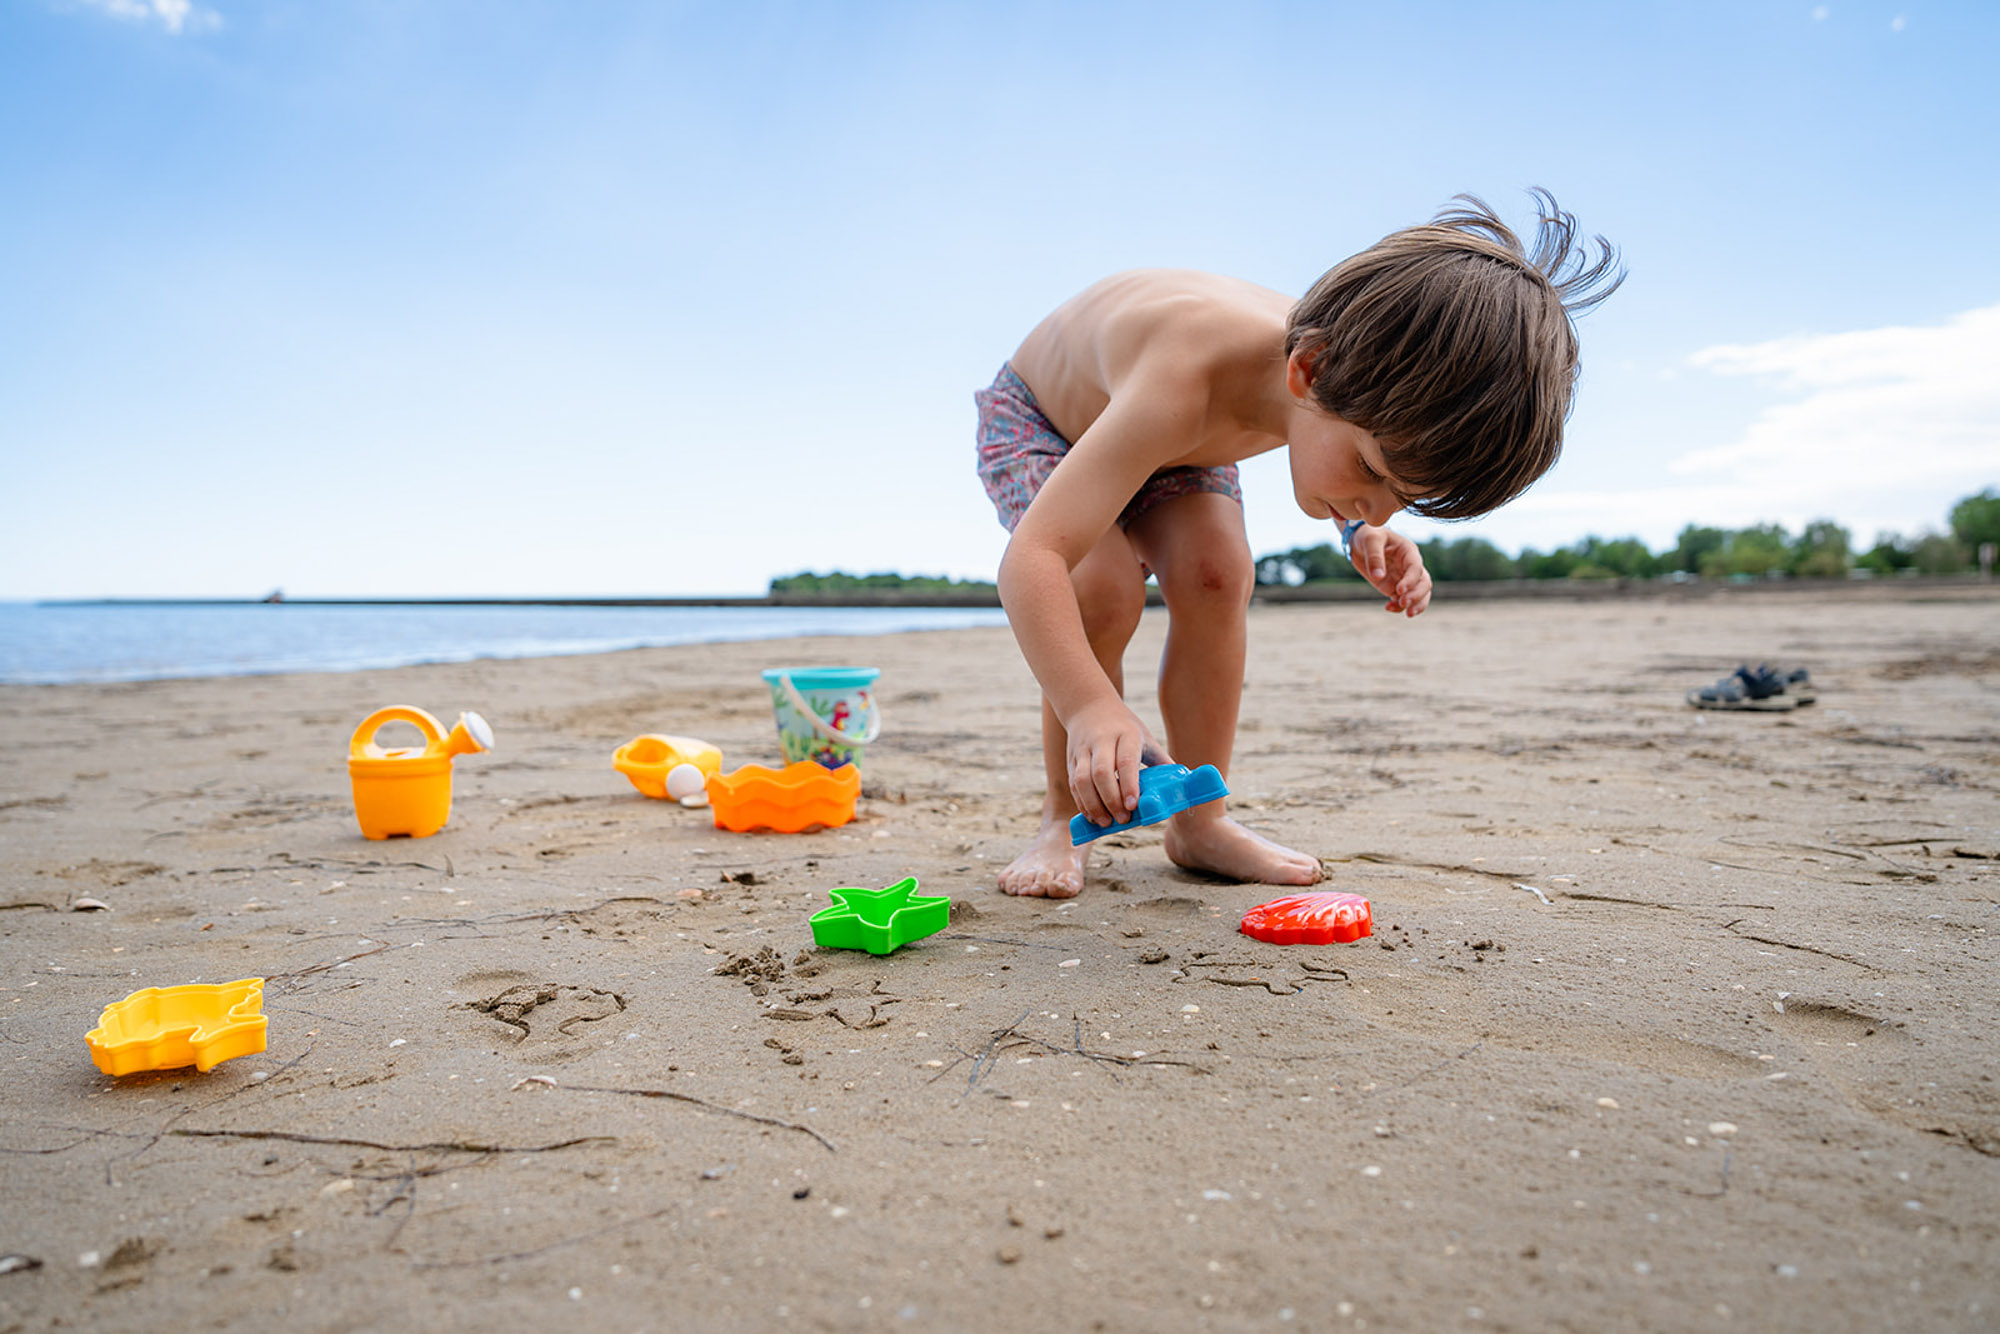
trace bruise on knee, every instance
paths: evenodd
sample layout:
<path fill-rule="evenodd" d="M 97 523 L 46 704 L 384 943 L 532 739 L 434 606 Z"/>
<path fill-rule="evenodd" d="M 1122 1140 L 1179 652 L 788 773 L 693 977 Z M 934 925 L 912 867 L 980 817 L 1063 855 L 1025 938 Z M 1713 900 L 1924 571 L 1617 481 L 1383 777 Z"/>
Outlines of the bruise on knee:
<path fill-rule="evenodd" d="M 1171 603 L 1177 596 L 1247 603 L 1254 588 L 1255 566 L 1246 556 L 1239 559 L 1235 553 L 1201 553 L 1161 574 L 1162 595 Z"/>

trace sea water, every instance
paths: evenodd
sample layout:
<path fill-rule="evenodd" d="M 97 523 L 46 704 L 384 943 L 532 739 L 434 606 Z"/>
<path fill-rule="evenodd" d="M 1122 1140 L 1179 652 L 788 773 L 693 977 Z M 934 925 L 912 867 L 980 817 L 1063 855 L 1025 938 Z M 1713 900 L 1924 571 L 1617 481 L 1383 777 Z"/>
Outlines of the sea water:
<path fill-rule="evenodd" d="M 0 603 L 0 684 L 119 682 L 190 677 L 348 671 L 429 663 L 594 653 L 635 648 L 803 636 L 850 636 L 1005 624 L 1004 612 L 989 608 L 660 607 L 493 606 L 127 605 Z"/>

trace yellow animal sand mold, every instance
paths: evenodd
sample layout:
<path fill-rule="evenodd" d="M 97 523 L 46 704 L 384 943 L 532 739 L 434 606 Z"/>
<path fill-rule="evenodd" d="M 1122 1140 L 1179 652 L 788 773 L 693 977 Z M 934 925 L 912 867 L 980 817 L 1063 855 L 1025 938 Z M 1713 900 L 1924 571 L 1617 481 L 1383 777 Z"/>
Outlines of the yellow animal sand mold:
<path fill-rule="evenodd" d="M 832 770 L 806 759 L 777 770 L 751 764 L 710 778 L 706 788 L 712 804 L 715 827 L 738 832 L 767 828 L 777 832 L 800 832 L 817 826 L 836 827 L 852 821 L 861 785 L 860 770 L 851 764 Z"/>
<path fill-rule="evenodd" d="M 420 707 L 396 706 L 379 710 L 365 718 L 351 738 L 348 763 L 358 823 L 366 838 L 377 840 L 394 836 L 427 837 L 443 827 L 450 814 L 453 759 L 459 755 L 490 750 L 495 742 L 491 728 L 478 713 L 465 712 L 447 735 L 434 717 Z M 379 728 L 396 721 L 411 723 L 423 734 L 426 744 L 420 748 L 383 749 L 373 741 Z"/>
<path fill-rule="evenodd" d="M 667 780 L 668 772 L 682 764 L 691 764 L 701 771 L 704 778 L 711 778 L 721 771 L 722 752 L 710 743 L 687 737 L 658 734 L 644 734 L 617 748 L 613 757 L 613 766 L 627 777 L 642 794 L 655 799 L 668 799 Z"/>
<path fill-rule="evenodd" d="M 198 984 L 140 990 L 103 1009 L 98 1027 L 85 1035 L 96 1068 L 112 1076 L 193 1066 L 204 1073 L 223 1061 L 266 1050 L 267 1018 L 261 1014 L 262 977 L 221 984 Z"/>

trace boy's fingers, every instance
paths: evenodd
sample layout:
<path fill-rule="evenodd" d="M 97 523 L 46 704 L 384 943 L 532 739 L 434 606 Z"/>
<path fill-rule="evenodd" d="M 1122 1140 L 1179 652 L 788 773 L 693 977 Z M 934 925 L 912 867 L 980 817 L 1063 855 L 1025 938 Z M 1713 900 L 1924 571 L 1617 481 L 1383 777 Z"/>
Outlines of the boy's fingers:
<path fill-rule="evenodd" d="M 1126 818 L 1126 806 L 1124 798 L 1125 771 L 1131 767 L 1129 758 L 1107 756 L 1093 768 L 1094 788 L 1092 795 L 1100 807 L 1101 823 L 1115 823 Z M 1136 778 L 1131 786 L 1136 791 Z"/>
<path fill-rule="evenodd" d="M 1095 765 L 1086 760 L 1080 760 L 1073 769 L 1070 783 L 1071 791 L 1081 813 L 1092 823 L 1102 825 L 1109 822 L 1105 805 L 1098 793 L 1099 783 Z"/>
<path fill-rule="evenodd" d="M 1115 808 L 1119 820 L 1130 818 L 1130 814 L 1138 806 L 1140 754 L 1143 747 L 1121 748 L 1116 774 L 1120 787 L 1120 802 Z"/>

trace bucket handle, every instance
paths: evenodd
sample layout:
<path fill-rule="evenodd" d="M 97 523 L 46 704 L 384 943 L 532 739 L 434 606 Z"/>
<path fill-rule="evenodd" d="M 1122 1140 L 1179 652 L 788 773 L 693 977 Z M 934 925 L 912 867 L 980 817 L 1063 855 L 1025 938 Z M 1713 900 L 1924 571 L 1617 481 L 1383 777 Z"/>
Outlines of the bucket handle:
<path fill-rule="evenodd" d="M 875 741 L 880 732 L 881 720 L 879 705 L 875 708 L 872 723 L 865 737 L 834 728 L 808 706 L 788 674 L 781 673 L 777 679 L 793 709 L 802 717 L 809 720 L 814 729 L 822 738 L 841 745 L 864 746 Z"/>
<path fill-rule="evenodd" d="M 395 721 L 407 722 L 417 727 L 426 739 L 425 754 L 436 752 L 445 742 L 444 733 L 436 718 L 423 709 L 409 706 L 392 706 L 378 710 L 363 720 L 351 738 L 350 756 L 364 756 L 376 733 L 382 726 Z"/>

